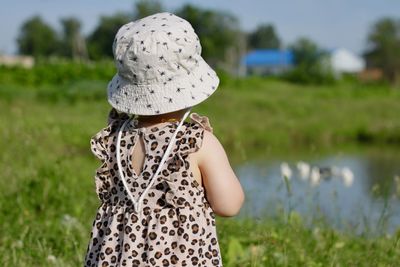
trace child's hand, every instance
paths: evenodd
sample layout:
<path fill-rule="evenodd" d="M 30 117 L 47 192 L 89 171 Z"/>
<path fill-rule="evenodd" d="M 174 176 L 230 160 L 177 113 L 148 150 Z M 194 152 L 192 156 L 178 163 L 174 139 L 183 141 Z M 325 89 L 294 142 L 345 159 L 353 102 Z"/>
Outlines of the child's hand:
<path fill-rule="evenodd" d="M 202 147 L 194 155 L 200 169 L 206 191 L 206 196 L 213 210 L 217 215 L 227 217 L 237 215 L 244 201 L 245 197 L 242 187 L 230 164 L 224 149 L 218 139 L 209 131 L 204 131 L 204 135 Z"/>

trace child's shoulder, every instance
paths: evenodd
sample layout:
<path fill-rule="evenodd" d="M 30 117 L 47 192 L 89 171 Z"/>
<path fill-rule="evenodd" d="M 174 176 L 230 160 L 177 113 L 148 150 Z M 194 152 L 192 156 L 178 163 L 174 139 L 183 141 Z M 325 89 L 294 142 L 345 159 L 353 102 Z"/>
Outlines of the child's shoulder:
<path fill-rule="evenodd" d="M 124 121 L 129 118 L 129 115 L 126 113 L 118 113 L 118 111 L 114 108 L 112 108 L 109 112 L 107 122 L 108 126 L 109 126 L 116 123 L 117 122 Z"/>
<path fill-rule="evenodd" d="M 93 135 L 90 139 L 91 149 L 94 154 L 99 158 L 103 160 L 107 159 L 108 155 L 107 148 L 111 145 L 108 143 L 114 139 L 113 135 L 115 135 L 120 126 L 120 124 L 130 117 L 125 113 L 118 113 L 116 109 L 112 108 L 108 114 L 107 122 L 107 126 L 102 128 Z"/>
<path fill-rule="evenodd" d="M 198 133 L 199 138 L 196 138 L 195 143 L 197 140 L 196 147 L 192 152 L 199 152 L 199 156 L 207 157 L 211 154 L 220 155 L 225 155 L 225 151 L 221 143 L 218 138 L 214 135 L 212 126 L 208 117 L 200 115 L 196 113 L 192 113 L 190 116 L 191 120 L 191 124 L 193 128 L 195 128 Z"/>
<path fill-rule="evenodd" d="M 213 138 L 213 129 L 211 125 L 210 121 L 208 117 L 203 115 L 199 115 L 198 113 L 191 113 L 189 122 L 185 122 L 184 124 L 186 128 L 183 136 L 179 136 L 181 140 L 180 142 L 181 150 L 184 154 L 194 153 L 199 151 L 203 147 L 205 139 Z"/>
<path fill-rule="evenodd" d="M 199 115 L 198 113 L 191 113 L 190 115 L 190 119 L 191 119 L 190 123 L 192 126 L 199 127 L 212 133 L 213 131 L 213 129 L 211 125 L 208 117 L 203 115 Z"/>
<path fill-rule="evenodd" d="M 185 128 L 182 135 L 178 134 L 177 136 L 180 140 L 180 151 L 184 154 L 198 152 L 203 145 L 205 139 L 208 144 L 210 142 L 206 140 L 215 139 L 210 121 L 208 117 L 197 113 L 190 113 L 190 121 L 184 123 Z M 121 126 L 122 123 L 129 119 L 129 115 L 125 113 L 118 113 L 113 107 L 109 112 L 108 117 L 107 126 L 99 130 L 96 134 L 92 136 L 90 140 L 93 153 L 100 158 L 105 159 L 107 152 L 107 147 L 112 147 L 111 143 L 115 141 L 118 130 Z M 172 127 L 170 131 L 173 131 Z"/>

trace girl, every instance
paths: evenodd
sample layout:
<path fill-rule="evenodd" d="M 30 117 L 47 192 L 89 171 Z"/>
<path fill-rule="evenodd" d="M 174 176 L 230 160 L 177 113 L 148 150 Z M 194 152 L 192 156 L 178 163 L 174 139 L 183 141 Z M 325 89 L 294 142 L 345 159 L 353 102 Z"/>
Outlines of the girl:
<path fill-rule="evenodd" d="M 222 266 L 219 244 L 216 231 L 215 214 L 227 217 L 237 215 L 244 201 L 244 194 L 240 184 L 230 165 L 224 150 L 217 138 L 213 134 L 207 117 L 194 113 L 190 115 L 191 122 L 185 122 L 191 107 L 205 100 L 218 88 L 219 80 L 216 74 L 202 58 L 200 42 L 191 25 L 185 20 L 170 13 L 158 13 L 121 26 L 112 45 L 118 72 L 108 84 L 108 102 L 113 106 L 108 116 L 108 125 L 91 138 L 91 151 L 104 163 L 95 171 L 96 192 L 101 202 L 94 220 L 85 258 L 85 266 Z"/>

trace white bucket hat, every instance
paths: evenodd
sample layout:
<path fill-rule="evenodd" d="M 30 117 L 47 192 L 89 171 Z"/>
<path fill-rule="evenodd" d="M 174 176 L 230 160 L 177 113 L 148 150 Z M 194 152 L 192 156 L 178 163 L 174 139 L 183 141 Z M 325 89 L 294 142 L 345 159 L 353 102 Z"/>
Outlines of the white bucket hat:
<path fill-rule="evenodd" d="M 189 22 L 171 13 L 164 12 L 148 16 L 139 20 L 125 24 L 117 32 L 113 46 L 113 51 L 118 72 L 108 84 L 108 101 L 117 111 L 137 115 L 157 115 L 191 107 L 205 100 L 216 90 L 219 84 L 219 79 L 215 72 L 204 60 L 201 56 L 201 47 L 199 39 Z"/>

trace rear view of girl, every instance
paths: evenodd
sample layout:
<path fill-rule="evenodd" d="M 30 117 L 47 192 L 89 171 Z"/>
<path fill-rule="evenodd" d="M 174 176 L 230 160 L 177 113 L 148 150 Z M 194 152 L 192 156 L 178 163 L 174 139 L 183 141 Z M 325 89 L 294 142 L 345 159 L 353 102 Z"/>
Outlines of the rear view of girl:
<path fill-rule="evenodd" d="M 85 258 L 85 266 L 223 266 L 216 229 L 215 216 L 234 216 L 239 212 L 244 200 L 243 190 L 229 163 L 223 147 L 213 133 L 207 117 L 190 112 L 191 108 L 208 98 L 218 88 L 219 80 L 216 74 L 202 58 L 200 42 L 191 25 L 185 20 L 170 13 L 158 13 L 122 26 L 116 35 L 113 46 L 113 51 L 118 72 L 108 85 L 108 102 L 113 106 L 108 115 L 108 125 L 91 138 L 91 151 L 103 162 L 95 172 L 96 192 L 101 202 L 94 220 Z M 184 120 L 190 115 L 190 123 Z"/>

